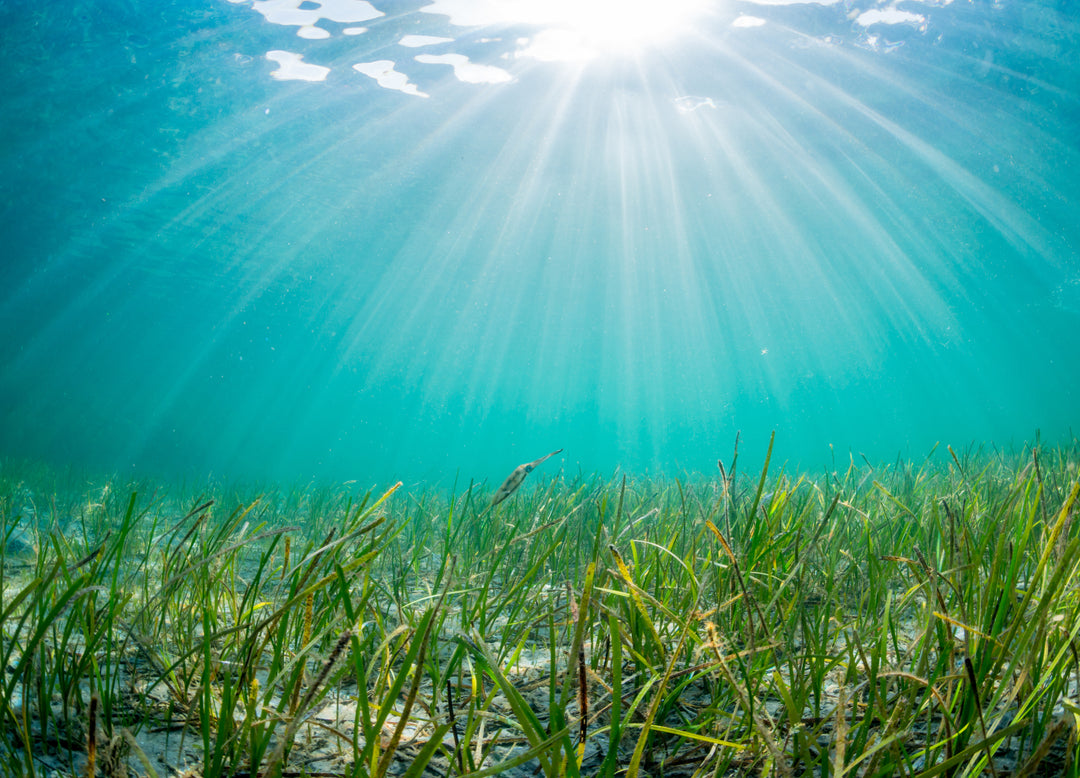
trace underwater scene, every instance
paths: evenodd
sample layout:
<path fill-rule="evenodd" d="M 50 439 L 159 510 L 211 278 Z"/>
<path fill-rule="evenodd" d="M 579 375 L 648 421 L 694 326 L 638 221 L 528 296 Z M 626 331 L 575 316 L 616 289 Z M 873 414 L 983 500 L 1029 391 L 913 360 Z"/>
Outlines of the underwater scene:
<path fill-rule="evenodd" d="M 1080 776 L 1080 9 L 1061 0 L 94 0 L 0 3 L 0 776 L 206 778 L 893 776 Z"/>

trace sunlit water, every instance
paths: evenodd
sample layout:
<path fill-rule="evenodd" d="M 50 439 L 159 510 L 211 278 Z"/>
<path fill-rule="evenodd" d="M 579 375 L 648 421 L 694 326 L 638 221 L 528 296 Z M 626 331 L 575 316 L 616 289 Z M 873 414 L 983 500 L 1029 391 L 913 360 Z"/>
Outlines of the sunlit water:
<path fill-rule="evenodd" d="M 705 2 L 435 0 L 431 3 L 185 0 L 178 2 L 0 2 L 0 454 L 129 471 L 372 480 L 499 479 L 515 465 L 563 447 L 547 471 L 712 472 L 742 430 L 741 453 L 757 465 L 775 428 L 778 459 L 814 469 L 864 454 L 873 461 L 925 456 L 939 440 L 958 449 L 1070 438 L 1080 406 L 1080 9 L 1066 2 Z"/>

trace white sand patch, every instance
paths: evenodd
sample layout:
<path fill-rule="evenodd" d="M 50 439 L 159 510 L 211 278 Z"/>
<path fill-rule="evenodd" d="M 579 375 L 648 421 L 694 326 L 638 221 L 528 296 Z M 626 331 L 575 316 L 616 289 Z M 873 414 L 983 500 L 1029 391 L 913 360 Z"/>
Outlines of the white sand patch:
<path fill-rule="evenodd" d="M 388 60 L 380 60 L 371 62 L 354 64 L 353 69 L 376 80 L 377 84 L 384 88 L 399 91 L 408 94 L 421 97 L 428 97 L 429 95 L 420 91 L 417 86 L 409 82 L 407 75 L 396 70 L 394 61 Z"/>
<path fill-rule="evenodd" d="M 454 69 L 454 74 L 460 81 L 468 83 L 504 83 L 514 80 L 509 72 L 497 67 L 472 63 L 466 56 L 459 54 L 450 54 L 436 55 L 424 54 L 415 56 L 416 61 L 426 64 L 442 64 L 449 65 Z"/>
<path fill-rule="evenodd" d="M 763 26 L 767 22 L 764 19 L 748 15 L 739 15 L 731 24 L 732 27 L 739 28 L 750 28 Z"/>
<path fill-rule="evenodd" d="M 437 36 L 421 35 L 405 35 L 399 41 L 399 45 L 412 48 L 416 48 L 450 42 L 454 40 L 453 38 Z"/>
<path fill-rule="evenodd" d="M 357 23 L 380 17 L 385 15 L 365 0 L 322 0 L 313 9 L 301 8 L 308 0 L 254 0 L 252 8 L 262 14 L 269 23 L 293 26 L 304 28 L 313 26 L 321 19 L 342 23 Z"/>
<path fill-rule="evenodd" d="M 279 64 L 279 69 L 270 73 L 275 79 L 285 80 L 323 81 L 330 72 L 330 68 L 303 62 L 303 55 L 281 50 L 271 50 L 266 53 L 266 58 Z"/>
<path fill-rule="evenodd" d="M 875 9 L 866 11 L 858 15 L 855 21 L 861 26 L 868 27 L 874 24 L 908 24 L 923 25 L 927 19 L 922 15 L 893 8 L 888 9 Z"/>

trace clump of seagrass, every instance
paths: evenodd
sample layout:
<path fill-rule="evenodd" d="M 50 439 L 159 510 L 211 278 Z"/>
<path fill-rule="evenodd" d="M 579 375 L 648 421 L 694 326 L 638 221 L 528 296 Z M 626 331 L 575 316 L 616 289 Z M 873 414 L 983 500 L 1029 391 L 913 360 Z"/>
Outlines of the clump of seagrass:
<path fill-rule="evenodd" d="M 87 778 L 95 778 L 99 773 L 104 778 L 127 778 L 128 774 L 126 760 L 133 753 L 139 760 L 148 778 L 159 778 L 157 773 L 145 752 L 139 745 L 134 736 L 126 727 L 122 727 L 111 738 L 105 737 L 100 743 L 97 731 L 100 702 L 98 695 L 93 694 L 90 701 L 88 716 L 87 749 Z"/>
<path fill-rule="evenodd" d="M 445 586 L 434 608 L 428 611 L 421 623 L 423 627 L 419 645 L 419 650 L 414 663 L 415 670 L 412 675 L 412 682 L 401 713 L 390 740 L 379 760 L 375 776 L 379 778 L 387 774 L 420 689 L 426 653 L 429 647 L 434 622 L 446 599 L 456 562 L 456 557 L 451 562 Z M 448 725 L 443 725 L 430 742 L 438 742 Z"/>
<path fill-rule="evenodd" d="M 304 714 L 310 706 L 332 670 L 341 657 L 353 634 L 352 628 L 345 630 L 335 645 L 333 650 L 309 689 L 296 709 L 293 717 L 271 756 L 264 774 L 268 776 L 274 776 L 277 769 L 283 769 L 287 751 L 304 719 Z"/>

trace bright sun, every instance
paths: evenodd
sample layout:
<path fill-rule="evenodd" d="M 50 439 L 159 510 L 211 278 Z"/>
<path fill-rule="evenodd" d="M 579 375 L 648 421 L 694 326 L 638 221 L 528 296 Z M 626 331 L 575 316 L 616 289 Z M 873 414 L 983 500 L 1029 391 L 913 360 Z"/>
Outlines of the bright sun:
<path fill-rule="evenodd" d="M 431 13 L 447 14 L 454 24 L 466 26 L 502 26 L 531 25 L 542 29 L 522 42 L 518 54 L 543 59 L 586 59 L 597 55 L 627 53 L 663 43 L 687 28 L 689 24 L 705 7 L 705 0 L 436 0 L 421 10 Z"/>
<path fill-rule="evenodd" d="M 684 28 L 703 4 L 697 0 L 668 0 L 661 2 L 650 0 L 526 0 L 539 7 L 546 8 L 552 15 L 551 24 L 578 32 L 585 43 L 606 51 L 624 50 L 661 42 Z"/>

